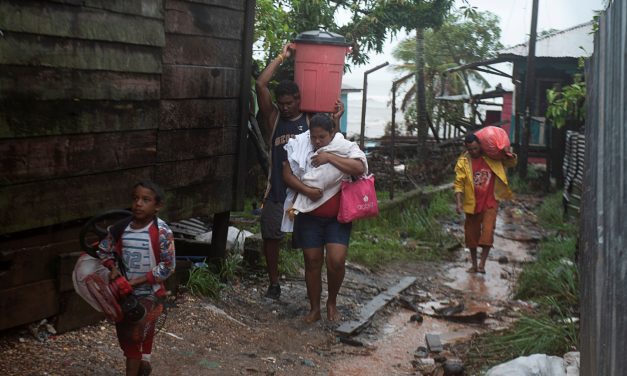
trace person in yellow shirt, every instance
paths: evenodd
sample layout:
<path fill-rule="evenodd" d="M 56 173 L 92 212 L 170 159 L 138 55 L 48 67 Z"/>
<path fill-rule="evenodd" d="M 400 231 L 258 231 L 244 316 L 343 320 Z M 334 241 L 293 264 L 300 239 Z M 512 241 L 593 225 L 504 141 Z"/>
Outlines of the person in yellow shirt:
<path fill-rule="evenodd" d="M 505 160 L 495 160 L 483 154 L 479 140 L 475 134 L 468 134 L 464 140 L 466 151 L 461 154 L 456 163 L 454 187 L 456 203 L 456 209 L 459 214 L 464 213 L 466 217 L 464 227 L 466 247 L 470 249 L 472 266 L 467 272 L 476 273 L 485 273 L 485 266 L 489 252 L 493 244 L 494 232 L 499 201 L 508 199 L 512 197 L 512 193 L 508 186 L 508 182 L 506 174 L 506 168 L 513 167 L 517 164 L 517 156 L 507 150 Z M 482 247 L 482 251 L 479 263 L 477 263 L 477 247 Z"/>

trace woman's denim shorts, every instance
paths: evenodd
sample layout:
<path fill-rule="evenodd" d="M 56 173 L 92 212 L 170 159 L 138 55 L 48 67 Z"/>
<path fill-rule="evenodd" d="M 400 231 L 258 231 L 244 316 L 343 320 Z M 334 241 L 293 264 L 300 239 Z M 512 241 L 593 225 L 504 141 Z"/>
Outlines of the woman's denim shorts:
<path fill-rule="evenodd" d="M 335 217 L 319 217 L 300 212 L 295 218 L 293 237 L 297 246 L 304 249 L 313 248 L 321 248 L 325 245 L 330 243 L 348 245 L 350 240 L 350 235 L 352 227 L 352 223 L 339 223 Z"/>

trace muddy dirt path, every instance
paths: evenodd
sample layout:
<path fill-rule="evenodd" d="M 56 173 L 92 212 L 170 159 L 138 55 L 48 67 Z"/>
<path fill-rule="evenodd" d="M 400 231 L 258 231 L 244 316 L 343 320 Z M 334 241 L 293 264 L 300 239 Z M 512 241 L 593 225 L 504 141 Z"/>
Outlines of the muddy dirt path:
<path fill-rule="evenodd" d="M 456 323 L 423 315 L 423 323 L 409 322 L 414 313 L 395 299 L 377 314 L 366 328 L 352 338 L 356 347 L 339 342 L 335 328 L 339 325 L 325 321 L 306 326 L 301 319 L 308 307 L 304 282 L 301 278 L 282 281 L 282 299 L 274 301 L 262 297 L 266 287 L 263 269 L 249 272 L 247 276 L 227 289 L 216 303 L 181 293 L 174 302 L 163 330 L 155 338 L 152 361 L 155 375 L 402 375 L 415 374 L 414 362 L 416 349 L 425 345 L 425 334 L 437 334 L 445 347 L 478 333 L 509 325 L 507 314 L 502 313 L 515 303 L 509 302 L 509 292 L 521 263 L 530 260 L 538 234 L 524 205 L 514 203 L 500 212 L 495 246 L 488 261 L 485 275 L 467 274 L 466 252 L 460 252 L 457 261 L 446 263 L 422 263 L 414 265 L 396 265 L 377 272 L 350 263 L 338 300 L 339 308 L 345 320 L 355 319 L 362 305 L 406 276 L 416 277 L 416 282 L 400 294 L 400 298 L 416 303 L 427 311 L 429 302 L 464 302 L 465 313 L 483 311 L 489 315 L 483 324 Z M 47 341 L 40 342 L 24 327 L 0 333 L 0 375 L 123 375 L 123 358 L 110 324 L 104 322 L 62 335 L 49 334 Z M 462 233 L 458 224 L 450 224 L 450 229 L 460 237 Z M 502 265 L 498 259 L 507 256 L 508 263 Z"/>
<path fill-rule="evenodd" d="M 523 263 L 532 261 L 536 242 L 541 238 L 532 215 L 515 205 L 509 205 L 499 212 L 494 246 L 487 261 L 485 274 L 470 273 L 466 272 L 469 266 L 469 252 L 465 250 L 459 253 L 459 258 L 454 262 L 442 264 L 434 275 L 435 282 L 426 293 L 427 302 L 418 305 L 428 313 L 433 305 L 437 307 L 447 303 L 464 304 L 463 315 L 471 315 L 481 311 L 487 313 L 488 317 L 482 324 L 465 324 L 423 315 L 423 323 L 412 322 L 411 318 L 414 312 L 408 309 L 398 309 L 390 314 L 381 325 L 379 336 L 370 346 L 372 350 L 365 356 L 345 356 L 335 361 L 332 366 L 332 375 L 413 375 L 416 371 L 416 364 L 424 370 L 434 369 L 429 361 L 416 361 L 416 350 L 422 347 L 427 348 L 426 335 L 437 335 L 445 347 L 468 339 L 475 334 L 507 327 L 511 322 L 503 312 L 521 303 L 511 302 L 512 288 Z M 449 229 L 458 236 L 464 236 L 461 227 L 452 225 Z M 450 359 L 456 359 L 455 354 L 448 353 L 444 355 Z M 447 286 L 450 290 L 442 289 Z"/>

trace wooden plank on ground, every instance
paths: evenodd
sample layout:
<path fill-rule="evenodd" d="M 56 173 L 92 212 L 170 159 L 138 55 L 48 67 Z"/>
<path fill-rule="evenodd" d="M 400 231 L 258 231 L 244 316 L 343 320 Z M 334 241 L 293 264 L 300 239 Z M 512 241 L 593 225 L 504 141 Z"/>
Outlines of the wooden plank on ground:
<path fill-rule="evenodd" d="M 6 31 L 0 41 L 0 64 L 30 66 L 42 66 L 91 70 L 101 70 L 146 73 L 161 73 L 162 48 L 158 47 L 153 47 L 106 42 L 100 42 L 17 33 Z"/>
<path fill-rule="evenodd" d="M 0 23 L 4 32 L 9 31 L 81 39 L 96 40 L 155 46 L 161 47 L 165 45 L 165 32 L 162 20 L 135 16 L 88 7 L 77 7 L 40 1 L 27 2 L 23 1 L 2 1 L 0 5 Z"/>
<path fill-rule="evenodd" d="M 187 100 L 162 100 L 160 103 L 160 116 L 161 120 L 159 128 L 165 130 L 174 129 L 197 128 L 209 128 L 216 127 L 237 126 L 238 122 L 238 112 L 239 104 L 237 99 L 191 99 Z"/>
<path fill-rule="evenodd" d="M 163 51 L 163 64 L 182 64 L 212 66 L 224 66 L 238 68 L 242 67 L 242 42 L 238 40 L 229 40 L 200 36 L 192 36 L 172 34 L 166 35 L 166 45 Z"/>
<path fill-rule="evenodd" d="M 0 187 L 0 215 L 0 234 L 4 234 L 61 223 L 81 218 L 86 218 L 104 210 L 124 208 L 130 205 L 130 189 L 137 181 L 145 179 L 153 180 L 154 166 L 148 166 L 140 168 L 116 171 L 105 173 L 53 180 Z"/>
<path fill-rule="evenodd" d="M 15 138 L 49 136 L 69 134 L 77 134 L 125 131 L 136 131 L 154 129 L 158 126 L 160 113 L 158 101 L 88 101 L 67 99 L 69 100 L 42 101 L 32 100 L 0 100 L 0 138 Z"/>
<path fill-rule="evenodd" d="M 175 0 L 167 0 L 165 19 L 166 33 L 172 33 L 176 34 L 208 36 L 224 39 L 234 39 L 241 40 L 244 26 L 244 13 L 240 11 L 208 5 Z"/>
<path fill-rule="evenodd" d="M 156 74 L 79 70 L 29 66 L 3 66 L 0 70 L 0 99 L 20 101 L 53 100 L 70 100 L 74 101 L 87 100 L 144 101 L 160 100 L 161 75 Z M 123 102 L 121 106 L 128 105 Z"/>
<path fill-rule="evenodd" d="M 381 211 L 388 210 L 404 205 L 407 200 L 422 196 L 426 196 L 434 194 L 443 191 L 452 190 L 453 186 L 452 182 L 435 187 L 418 188 L 411 191 L 405 192 L 399 195 L 395 199 L 391 200 L 387 200 L 379 203 L 379 208 Z"/>
<path fill-rule="evenodd" d="M 189 99 L 212 98 L 234 98 L 239 97 L 241 70 L 232 68 L 222 67 L 209 67 L 187 66 L 168 65 L 164 64 L 163 68 L 161 94 L 163 99 Z"/>
<path fill-rule="evenodd" d="M 0 290 L 0 325 L 1 330 L 36 321 L 56 315 L 59 308 L 59 296 L 56 287 L 55 279 L 49 279 L 33 283 L 6 289 Z"/>
<path fill-rule="evenodd" d="M 135 168 L 154 164 L 156 159 L 157 130 L 144 130 L 146 131 L 106 133 L 94 133 L 79 135 L 13 139 L 0 139 L 0 171 L 3 171 L 0 186 L 23 183 L 33 181 L 74 176 L 84 174 L 91 174 L 121 169 Z"/>
<path fill-rule="evenodd" d="M 375 314 L 397 296 L 401 292 L 412 285 L 416 281 L 416 277 L 404 277 L 395 285 L 375 297 L 362 308 L 358 316 L 357 320 L 350 321 L 342 323 L 335 331 L 343 335 L 350 335 L 356 332 L 365 326 Z"/>

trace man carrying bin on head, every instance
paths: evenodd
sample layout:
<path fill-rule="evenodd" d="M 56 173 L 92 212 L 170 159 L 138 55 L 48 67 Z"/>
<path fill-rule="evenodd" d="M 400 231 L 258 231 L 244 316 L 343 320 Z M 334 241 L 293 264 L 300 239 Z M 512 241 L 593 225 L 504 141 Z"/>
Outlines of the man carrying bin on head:
<path fill-rule="evenodd" d="M 461 154 L 456 163 L 454 187 L 457 213 L 464 212 L 466 216 L 464 225 L 465 239 L 465 246 L 470 249 L 472 267 L 467 272 L 476 273 L 485 273 L 485 266 L 490 249 L 493 245 L 494 231 L 498 206 L 498 201 L 512 198 L 512 193 L 508 186 L 506 168 L 513 167 L 517 164 L 517 156 L 509 151 L 509 146 L 504 150 L 503 159 L 497 160 L 483 154 L 479 138 L 474 134 L 468 134 L 464 140 L 466 151 Z M 477 247 L 482 247 L 482 251 L 479 263 L 477 263 Z"/>
<path fill-rule="evenodd" d="M 266 261 L 268 274 L 270 282 L 266 297 L 273 299 L 279 299 L 281 291 L 279 286 L 278 263 L 280 243 L 284 236 L 281 227 L 287 187 L 282 178 L 283 163 L 287 158 L 287 153 L 284 148 L 288 141 L 295 136 L 308 130 L 309 119 L 311 114 L 302 113 L 300 109 L 300 93 L 298 85 L 294 81 L 284 80 L 279 83 L 274 90 L 276 103 L 273 103 L 268 85 L 279 66 L 285 61 L 292 56 L 291 44 L 286 44 L 281 52 L 264 70 L 256 80 L 256 95 L 263 123 L 270 136 L 270 172 L 260 220 L 263 243 L 263 251 Z M 332 116 L 337 126 L 344 111 L 343 103 L 338 99 L 335 112 Z"/>

